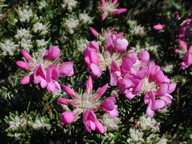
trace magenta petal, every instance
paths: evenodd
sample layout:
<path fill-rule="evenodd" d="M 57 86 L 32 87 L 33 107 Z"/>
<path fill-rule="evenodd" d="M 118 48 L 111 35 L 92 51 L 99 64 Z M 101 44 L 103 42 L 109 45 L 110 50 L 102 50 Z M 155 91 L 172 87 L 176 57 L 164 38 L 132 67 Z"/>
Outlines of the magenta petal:
<path fill-rule="evenodd" d="M 168 92 L 169 94 L 173 92 L 174 91 L 176 87 L 176 83 L 173 83 L 169 84 Z"/>
<path fill-rule="evenodd" d="M 115 107 L 114 102 L 117 100 L 113 97 L 109 97 L 105 99 L 101 104 L 101 109 L 104 111 L 112 111 Z"/>
<path fill-rule="evenodd" d="M 151 106 L 148 106 L 146 111 L 146 115 L 152 117 L 154 116 L 154 111 L 149 107 Z"/>
<path fill-rule="evenodd" d="M 16 63 L 20 68 L 25 69 L 31 69 L 31 68 L 27 62 L 19 61 L 16 62 Z"/>
<path fill-rule="evenodd" d="M 45 54 L 46 58 L 47 57 L 52 61 L 54 61 L 60 54 L 60 50 L 58 46 L 51 46 Z"/>
<path fill-rule="evenodd" d="M 96 93 L 97 95 L 98 93 L 98 99 L 104 94 L 108 87 L 108 84 L 105 84 L 104 86 L 99 89 Z"/>
<path fill-rule="evenodd" d="M 157 30 L 161 30 L 164 29 L 164 26 L 160 24 L 156 25 L 155 26 L 154 24 L 153 29 Z"/>
<path fill-rule="evenodd" d="M 111 3 L 114 5 L 116 5 L 118 1 L 119 0 L 115 0 Z"/>
<path fill-rule="evenodd" d="M 158 90 L 157 91 L 157 95 L 160 96 L 164 96 L 168 91 L 168 85 L 169 84 L 165 83 L 160 85 Z"/>
<path fill-rule="evenodd" d="M 40 65 L 36 67 L 34 71 L 33 77 L 34 79 L 34 83 L 36 84 L 40 83 L 40 82 L 45 80 L 46 76 L 46 72 L 44 68 Z"/>
<path fill-rule="evenodd" d="M 97 120 L 96 116 L 94 112 L 88 109 L 88 110 L 85 111 L 83 115 L 83 123 L 85 124 L 86 130 L 90 132 L 91 130 L 95 130 L 96 126 L 95 125 L 95 121 Z"/>
<path fill-rule="evenodd" d="M 127 9 L 125 8 L 120 8 L 120 9 L 113 11 L 112 14 L 117 15 L 127 11 Z"/>
<path fill-rule="evenodd" d="M 108 15 L 103 14 L 105 15 L 102 15 L 102 20 L 105 20 L 107 16 Z"/>
<path fill-rule="evenodd" d="M 138 59 L 144 63 L 147 63 L 149 61 L 150 57 L 149 53 L 147 51 L 143 50 L 139 53 L 138 58 L 140 58 Z"/>
<path fill-rule="evenodd" d="M 98 32 L 93 28 L 90 28 L 91 33 L 95 36 L 98 36 Z"/>
<path fill-rule="evenodd" d="M 88 91 L 92 91 L 93 87 L 93 84 L 91 76 L 89 76 L 86 84 L 86 90 Z"/>
<path fill-rule="evenodd" d="M 58 98 L 57 101 L 58 102 L 62 104 L 67 105 L 69 100 L 65 98 Z"/>
<path fill-rule="evenodd" d="M 51 80 L 51 82 L 47 84 L 47 88 L 48 92 L 53 93 L 55 92 L 56 88 L 53 82 Z"/>
<path fill-rule="evenodd" d="M 97 131 L 102 134 L 104 133 L 104 128 L 102 124 L 97 120 L 95 121 L 96 129 Z"/>
<path fill-rule="evenodd" d="M 31 59 L 31 55 L 27 52 L 25 50 L 21 49 L 21 52 L 23 56 L 26 60 L 30 60 Z"/>
<path fill-rule="evenodd" d="M 130 59 L 126 59 L 122 61 L 122 64 L 121 68 L 123 73 L 125 73 L 131 70 L 131 69 L 133 65 L 132 61 Z"/>
<path fill-rule="evenodd" d="M 103 6 L 100 6 L 96 8 L 99 9 L 103 11 L 105 11 L 105 8 Z"/>
<path fill-rule="evenodd" d="M 90 63 L 99 64 L 98 55 L 95 51 L 91 51 L 89 54 Z"/>
<path fill-rule="evenodd" d="M 157 84 L 160 84 L 165 81 L 165 76 L 162 71 L 158 71 L 155 76 L 155 81 L 156 79 Z"/>
<path fill-rule="evenodd" d="M 55 65 L 50 65 L 47 70 L 46 81 L 49 82 L 53 80 L 58 80 L 59 76 L 59 74 L 58 70 L 57 70 Z"/>
<path fill-rule="evenodd" d="M 69 111 L 65 111 L 67 112 L 63 112 L 61 115 L 62 120 L 61 124 L 64 125 L 70 124 L 71 123 L 75 120 L 76 116 L 71 112 Z"/>
<path fill-rule="evenodd" d="M 73 67 L 74 63 L 72 62 L 65 62 L 61 64 L 58 69 L 59 73 L 59 75 L 63 77 L 72 76 L 74 73 Z"/>
<path fill-rule="evenodd" d="M 152 105 L 152 109 L 155 110 L 160 110 L 165 108 L 166 106 L 166 104 L 164 100 L 158 99 L 159 100 L 155 100 Z"/>
<path fill-rule="evenodd" d="M 124 52 L 127 48 L 128 44 L 129 44 L 127 40 L 123 38 L 120 38 L 115 41 L 115 46 L 116 50 L 120 53 Z"/>
<path fill-rule="evenodd" d="M 75 91 L 69 87 L 64 85 L 62 85 L 63 90 L 70 96 L 73 98 L 75 94 Z"/>
<path fill-rule="evenodd" d="M 29 84 L 31 79 L 31 77 L 32 76 L 28 75 L 26 76 L 21 80 L 21 84 L 26 85 L 24 84 Z"/>

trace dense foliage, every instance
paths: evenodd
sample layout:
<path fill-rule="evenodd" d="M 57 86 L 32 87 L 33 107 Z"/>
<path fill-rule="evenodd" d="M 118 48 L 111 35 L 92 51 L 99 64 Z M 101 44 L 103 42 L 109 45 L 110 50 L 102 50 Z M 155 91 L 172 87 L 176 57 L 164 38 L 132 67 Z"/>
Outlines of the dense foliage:
<path fill-rule="evenodd" d="M 47 143 L 51 144 L 70 143 L 96 143 L 118 143 L 154 143 L 158 144 L 171 143 L 192 143 L 192 75 L 191 71 L 192 59 L 192 8 L 190 0 L 123 0 L 106 2 L 107 0 L 21 0 L 0 0 L 0 107 L 1 111 L 0 118 L 0 143 Z"/>

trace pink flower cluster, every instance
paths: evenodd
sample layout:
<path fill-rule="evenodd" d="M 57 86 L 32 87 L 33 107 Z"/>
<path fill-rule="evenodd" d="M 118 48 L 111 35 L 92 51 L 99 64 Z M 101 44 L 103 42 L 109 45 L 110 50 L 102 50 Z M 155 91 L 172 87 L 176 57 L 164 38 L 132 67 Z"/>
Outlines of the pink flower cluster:
<path fill-rule="evenodd" d="M 144 94 L 144 103 L 148 105 L 146 113 L 146 115 L 151 116 L 153 116 L 155 111 L 160 111 L 167 107 L 167 105 L 171 104 L 171 102 L 172 96 L 170 95 L 174 90 L 176 86 L 176 84 L 174 83 L 170 83 L 170 78 L 169 80 L 165 74 L 164 76 L 164 74 L 158 65 L 156 65 L 153 61 L 149 62 L 150 56 L 148 52 L 143 50 L 137 55 L 133 50 L 130 50 L 123 56 L 121 65 L 119 65 L 114 61 L 112 62 L 110 72 L 110 85 L 114 86 L 118 86 L 119 89 L 121 93 L 125 94 L 125 96 L 129 99 L 133 99 L 136 95 L 140 94 Z"/>
<path fill-rule="evenodd" d="M 93 91 L 93 86 L 92 79 L 93 78 L 89 77 L 86 84 L 86 90 L 83 94 L 79 94 L 69 87 L 64 85 L 62 87 L 65 92 L 71 97 L 70 99 L 64 98 L 59 98 L 57 101 L 62 104 L 66 106 L 68 105 L 72 105 L 74 110 L 69 110 L 71 109 L 67 108 L 68 111 L 63 112 L 61 115 L 62 120 L 61 124 L 66 125 L 71 123 L 75 121 L 82 112 L 83 114 L 83 122 L 85 126 L 87 131 L 89 132 L 92 130 L 96 130 L 100 133 L 104 133 L 104 127 L 101 122 L 97 119 L 95 112 L 101 110 L 105 112 L 111 116 L 109 117 L 116 118 L 118 115 L 117 107 L 115 104 L 116 99 L 112 96 L 107 98 L 102 101 L 100 99 L 107 89 L 108 85 L 109 84 L 107 84 L 102 87 L 95 93 L 91 92 Z"/>
<path fill-rule="evenodd" d="M 122 8 L 118 9 L 116 7 L 118 0 L 114 0 L 113 2 L 102 0 L 101 0 L 102 4 L 102 6 L 96 7 L 99 9 L 103 11 L 102 20 L 105 20 L 108 15 L 110 14 L 117 15 L 127 11 L 127 9 L 126 8 Z"/>
<path fill-rule="evenodd" d="M 46 87 L 48 91 L 52 93 L 55 92 L 56 89 L 61 89 L 60 85 L 58 82 L 59 77 L 64 77 L 71 76 L 74 74 L 73 69 L 73 62 L 64 62 L 60 59 L 58 58 L 60 54 L 60 49 L 56 46 L 51 46 L 48 50 L 42 53 L 38 53 L 36 58 L 34 54 L 33 57 L 28 53 L 24 50 L 22 48 L 21 52 L 23 56 L 25 61 L 17 61 L 16 64 L 21 68 L 29 71 L 29 74 L 26 76 L 21 80 L 21 84 L 29 84 L 32 79 L 34 83 L 35 84 L 40 84 L 41 87 L 44 88 Z"/>
<path fill-rule="evenodd" d="M 114 28 L 109 31 L 110 32 L 104 31 L 102 35 L 99 35 L 97 31 L 95 29 L 91 28 L 91 32 L 96 36 L 97 36 L 102 40 L 98 42 L 93 41 L 88 44 L 86 49 L 83 51 L 84 59 L 87 64 L 87 70 L 92 72 L 92 76 L 99 77 L 101 76 L 103 70 L 104 71 L 110 67 L 112 61 L 116 61 L 117 63 L 121 64 L 121 61 L 120 54 L 125 51 L 128 45 L 128 41 L 122 37 L 123 33 L 115 34 L 113 34 L 113 32 Z M 104 41 L 104 46 L 100 43 L 103 43 Z"/>
<path fill-rule="evenodd" d="M 191 37 L 192 35 L 190 30 L 192 23 L 192 19 L 189 19 L 185 20 L 182 24 L 179 29 L 178 41 L 181 48 L 181 50 L 177 49 L 174 51 L 182 55 L 183 57 L 183 62 L 179 64 L 183 67 L 181 68 L 185 69 L 188 68 L 191 64 L 192 66 L 192 46 L 187 43 L 187 38 Z"/>

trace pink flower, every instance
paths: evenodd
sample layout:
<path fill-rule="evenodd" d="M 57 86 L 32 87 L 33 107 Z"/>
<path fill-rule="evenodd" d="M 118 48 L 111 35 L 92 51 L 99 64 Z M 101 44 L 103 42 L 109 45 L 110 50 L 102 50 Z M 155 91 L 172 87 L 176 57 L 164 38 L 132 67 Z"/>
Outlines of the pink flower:
<path fill-rule="evenodd" d="M 62 119 L 61 122 L 62 125 L 66 125 L 71 123 L 74 122 L 75 118 L 76 120 L 76 117 L 73 113 L 69 111 L 66 111 L 62 113 L 61 116 Z"/>
<path fill-rule="evenodd" d="M 153 29 L 157 30 L 161 30 L 164 29 L 164 26 L 160 24 L 156 25 L 155 26 L 154 24 Z"/>
<path fill-rule="evenodd" d="M 114 0 L 112 3 L 108 1 L 102 0 L 101 0 L 102 4 L 103 5 L 96 8 L 101 9 L 99 10 L 103 11 L 102 20 L 106 19 L 107 16 L 111 14 L 115 15 L 120 14 L 127 11 L 127 9 L 125 8 L 117 9 L 116 7 L 118 0 Z"/>
<path fill-rule="evenodd" d="M 85 126 L 87 131 L 90 132 L 92 131 L 90 130 L 96 130 L 100 133 L 104 133 L 104 128 L 102 124 L 98 121 L 94 112 L 88 109 L 88 110 L 85 111 L 83 115 L 83 122 Z"/>
<path fill-rule="evenodd" d="M 73 112 L 73 113 L 77 118 L 82 112 L 83 114 L 83 122 L 85 125 L 87 131 L 89 132 L 92 130 L 96 130 L 100 133 L 104 133 L 104 129 L 102 124 L 98 121 L 95 114 L 99 109 L 104 111 L 108 113 L 112 116 L 110 117 L 117 117 L 118 115 L 117 107 L 115 106 L 114 101 L 115 103 L 115 99 L 114 97 L 110 97 L 104 100 L 103 104 L 101 99 L 100 101 L 100 99 L 107 89 L 108 85 L 109 84 L 107 84 L 102 87 L 98 89 L 96 93 L 93 93 L 93 82 L 91 77 L 89 76 L 87 81 L 86 84 L 86 89 L 84 93 L 79 94 L 77 93 L 72 89 L 66 86 L 62 86 L 62 87 L 64 90 L 71 98 L 67 99 L 68 98 L 59 98 L 57 101 L 61 104 L 66 106 L 64 107 L 68 107 L 68 105 L 72 105 L 74 107 L 70 108 Z M 69 108 L 65 109 L 68 110 L 68 109 Z"/>
<path fill-rule="evenodd" d="M 20 68 L 29 70 L 29 73 L 21 80 L 21 84 L 27 84 L 32 80 L 33 80 L 35 84 L 41 84 L 39 85 L 43 88 L 47 87 L 47 89 L 48 91 L 53 93 L 57 89 L 61 89 L 60 86 L 61 85 L 57 82 L 60 76 L 66 77 L 67 76 L 71 76 L 74 74 L 73 69 L 73 62 L 66 62 L 62 63 L 61 64 L 62 60 L 58 59 L 58 57 L 60 53 L 60 49 L 56 46 L 52 46 L 45 52 L 38 53 L 32 57 L 29 53 L 22 49 L 21 52 L 25 60 L 26 61 L 17 61 L 16 63 Z"/>

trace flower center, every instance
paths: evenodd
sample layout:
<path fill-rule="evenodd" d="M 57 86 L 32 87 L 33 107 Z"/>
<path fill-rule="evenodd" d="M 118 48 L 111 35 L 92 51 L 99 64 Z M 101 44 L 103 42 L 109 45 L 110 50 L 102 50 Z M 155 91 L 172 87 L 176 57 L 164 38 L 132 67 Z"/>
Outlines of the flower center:
<path fill-rule="evenodd" d="M 143 84 L 141 90 L 145 93 L 149 92 L 150 91 L 156 91 L 157 90 L 157 86 L 155 82 L 152 81 L 151 83 L 148 78 L 149 77 L 145 77 L 143 80 Z"/>
<path fill-rule="evenodd" d="M 105 12 L 109 13 L 107 12 L 114 12 L 112 11 L 116 10 L 114 5 L 111 3 L 105 3 L 103 6 L 105 10 Z"/>

